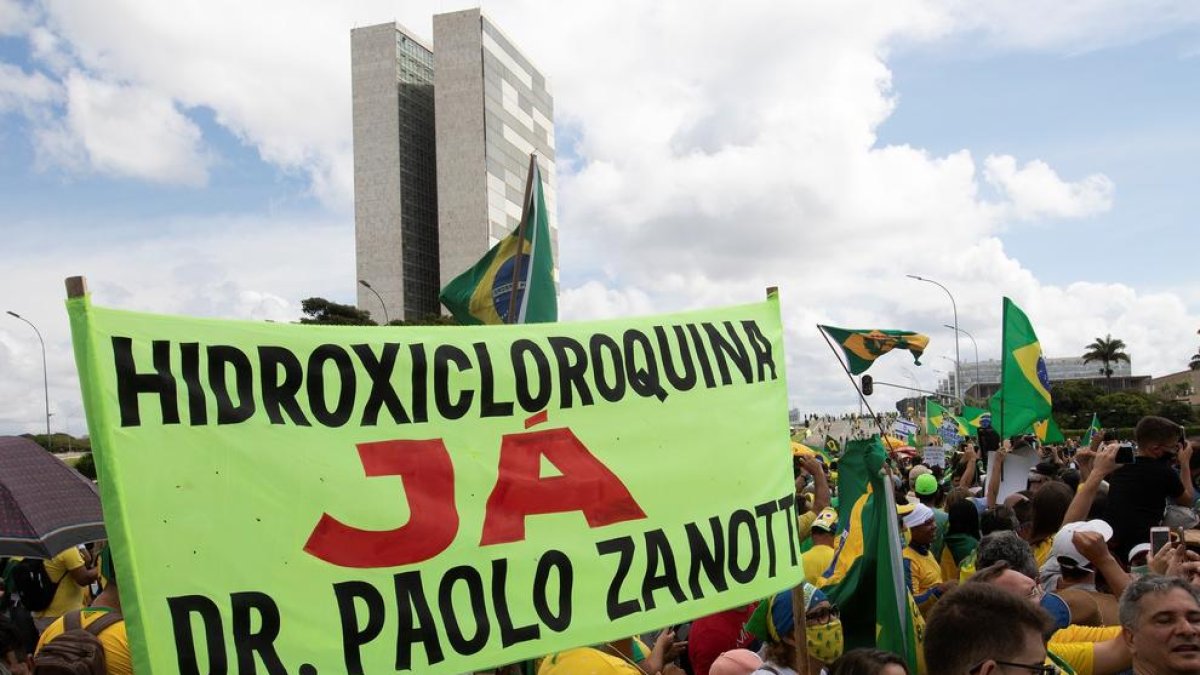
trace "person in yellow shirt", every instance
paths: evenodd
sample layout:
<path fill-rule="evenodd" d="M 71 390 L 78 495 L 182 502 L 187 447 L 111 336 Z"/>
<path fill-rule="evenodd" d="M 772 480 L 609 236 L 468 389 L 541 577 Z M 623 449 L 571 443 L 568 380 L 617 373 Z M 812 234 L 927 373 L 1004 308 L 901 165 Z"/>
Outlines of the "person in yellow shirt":
<path fill-rule="evenodd" d="M 132 659 L 124 620 L 122 619 L 102 629 L 97 637 L 105 653 L 107 675 L 133 675 Z M 121 605 L 118 587 L 112 564 L 110 549 L 105 549 L 101 555 L 101 565 L 104 569 L 104 575 L 110 581 L 95 599 L 90 607 L 80 612 L 81 625 L 85 628 L 105 616 L 113 613 L 120 615 Z M 44 646 L 65 631 L 65 617 L 59 617 L 42 632 L 35 654 L 40 653 Z"/>
<path fill-rule="evenodd" d="M 929 611 L 931 604 L 945 592 L 957 584 L 956 580 L 948 583 L 943 580 L 941 566 L 932 554 L 930 549 L 936 533 L 936 525 L 933 511 L 930 507 L 918 503 L 902 520 L 910 535 L 910 542 L 903 552 L 906 570 L 911 580 L 911 589 L 915 602 L 921 607 L 923 612 Z"/>
<path fill-rule="evenodd" d="M 822 510 L 815 520 L 812 526 L 812 533 L 813 547 L 808 551 L 804 552 L 803 557 L 805 580 L 811 584 L 816 584 L 818 580 L 830 566 L 835 554 L 835 536 L 838 520 L 836 510 L 830 507 Z"/>
<path fill-rule="evenodd" d="M 88 586 L 98 578 L 97 568 L 88 565 L 79 549 L 75 546 L 61 552 L 44 563 L 45 570 L 50 579 L 57 584 L 55 594 L 50 604 L 42 611 L 33 613 L 36 627 L 41 632 L 56 619 L 70 611 L 81 609 L 85 606 L 85 593 Z"/>

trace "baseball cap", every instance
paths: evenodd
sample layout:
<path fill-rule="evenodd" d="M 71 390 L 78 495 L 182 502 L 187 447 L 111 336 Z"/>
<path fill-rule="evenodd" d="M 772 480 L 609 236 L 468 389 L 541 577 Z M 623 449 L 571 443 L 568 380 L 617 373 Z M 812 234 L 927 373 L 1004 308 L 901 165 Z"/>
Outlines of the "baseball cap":
<path fill-rule="evenodd" d="M 1097 519 L 1089 521 L 1066 523 L 1054 537 L 1049 559 L 1058 560 L 1061 565 L 1070 562 L 1076 567 L 1089 570 L 1093 569 L 1090 562 L 1072 543 L 1073 533 L 1089 531 L 1100 533 L 1105 541 L 1110 540 L 1113 535 L 1113 529 L 1108 523 L 1102 520 Z"/>
<path fill-rule="evenodd" d="M 830 534 L 835 531 L 838 523 L 838 515 L 836 510 L 831 507 L 825 507 L 818 515 L 812 526 L 815 529 L 819 529 Z"/>
<path fill-rule="evenodd" d="M 752 651 L 745 649 L 735 649 L 720 654 L 710 667 L 708 672 L 712 675 L 749 675 L 759 669 L 762 665 L 762 660 Z"/>
<path fill-rule="evenodd" d="M 903 522 L 904 526 L 910 529 L 921 525 L 934 518 L 934 511 L 929 507 L 923 504 L 915 504 L 912 511 L 903 517 Z"/>
<path fill-rule="evenodd" d="M 914 490 L 917 495 L 926 496 L 936 494 L 938 490 L 938 484 L 936 478 L 931 474 L 928 473 L 917 476 L 914 486 Z"/>
<path fill-rule="evenodd" d="M 1148 555 L 1151 551 L 1151 547 L 1149 543 L 1142 543 L 1133 547 L 1130 551 L 1128 556 L 1128 560 L 1132 565 L 1132 561 L 1139 555 L 1144 553 Z"/>

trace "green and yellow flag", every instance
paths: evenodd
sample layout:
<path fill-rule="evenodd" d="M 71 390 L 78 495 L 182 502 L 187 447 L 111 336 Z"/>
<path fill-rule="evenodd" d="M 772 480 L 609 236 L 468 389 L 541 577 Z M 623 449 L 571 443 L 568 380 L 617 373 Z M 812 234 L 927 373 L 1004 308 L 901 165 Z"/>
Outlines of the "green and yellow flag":
<path fill-rule="evenodd" d="M 498 243 L 473 266 L 448 283 L 441 291 L 439 299 L 461 325 L 543 323 L 557 321 L 557 303 L 548 215 L 543 194 L 540 171 L 536 162 L 531 162 L 529 202 L 524 206 L 523 225 Z"/>
<path fill-rule="evenodd" d="M 1051 403 L 1050 383 L 1041 347 L 1036 334 L 1027 316 L 1009 298 L 1005 297 L 1003 307 L 1003 334 L 1001 388 L 990 400 L 993 424 L 1003 439 L 1023 433 L 1036 422 L 1050 417 L 1052 408 Z"/>
<path fill-rule="evenodd" d="M 1049 418 L 1035 422 L 1032 428 L 1033 432 L 1041 443 L 1046 444 L 1055 444 L 1065 442 L 1065 438 L 1059 426 L 1052 416 Z"/>
<path fill-rule="evenodd" d="M 827 435 L 825 441 L 824 448 L 826 456 L 830 458 L 838 458 L 842 452 L 840 443 L 836 439 L 831 436 Z"/>
<path fill-rule="evenodd" d="M 1089 446 L 1092 442 L 1093 436 L 1101 431 L 1102 429 L 1097 413 L 1094 413 L 1090 424 L 1085 434 L 1082 444 L 1084 446 Z"/>
<path fill-rule="evenodd" d="M 947 421 L 952 421 L 956 425 L 959 436 L 968 437 L 970 433 L 967 421 L 948 410 L 932 399 L 926 399 L 926 434 L 939 434 L 942 427 Z"/>
<path fill-rule="evenodd" d="M 919 359 L 929 343 L 929 337 L 915 332 L 895 330 L 867 329 L 847 329 L 828 326 L 818 326 L 823 330 L 841 347 L 846 356 L 849 368 L 852 374 L 857 375 L 867 371 L 877 358 L 897 348 L 906 349 L 912 353 L 916 364 L 920 365 Z"/>
<path fill-rule="evenodd" d="M 978 430 L 982 419 L 986 416 L 990 416 L 990 411 L 986 409 L 969 406 L 964 406 L 962 417 L 968 426 L 973 430 Z"/>
<path fill-rule="evenodd" d="M 879 648 L 902 656 L 908 664 L 910 672 L 917 672 L 918 627 L 907 587 L 895 506 L 890 483 L 882 470 L 886 455 L 879 437 L 847 442 L 839 467 L 841 486 L 839 522 L 845 522 L 847 530 L 839 546 L 827 577 L 817 582 L 832 603 L 841 609 L 845 648 Z"/>

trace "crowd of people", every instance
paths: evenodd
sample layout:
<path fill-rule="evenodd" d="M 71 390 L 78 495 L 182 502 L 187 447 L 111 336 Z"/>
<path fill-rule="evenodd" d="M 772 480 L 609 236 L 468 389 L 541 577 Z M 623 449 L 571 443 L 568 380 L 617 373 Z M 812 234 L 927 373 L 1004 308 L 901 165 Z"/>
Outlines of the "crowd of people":
<path fill-rule="evenodd" d="M 887 464 L 903 551 L 903 577 L 915 620 L 917 670 L 924 675 L 991 675 L 1001 673 L 1088 675 L 1200 675 L 1200 534 L 1195 483 L 1200 440 L 1187 438 L 1182 427 L 1164 418 L 1146 417 L 1136 426 L 1134 444 L 1124 444 L 1098 432 L 1087 445 L 1040 446 L 1031 436 L 1004 439 L 989 459 L 970 438 L 940 466 L 927 466 L 918 456 L 892 457 Z M 495 672 L 549 675 L 635 674 L 774 675 L 907 675 L 911 664 L 901 655 L 875 649 L 844 649 L 840 610 L 825 591 L 848 532 L 838 516 L 837 459 L 813 454 L 796 460 L 796 487 L 805 579 L 793 590 L 648 635 L 564 651 Z M 108 553 L 73 548 L 40 565 L 55 587 L 47 604 L 21 613 L 21 560 L 4 561 L 5 585 L 0 614 L 0 675 L 71 672 L 61 664 L 91 649 L 110 675 L 132 673 L 115 571 Z M 1002 495 L 1000 476 L 1013 452 L 1039 457 L 1022 490 Z M 804 617 L 803 631 L 795 631 L 796 616 Z M 984 421 L 980 436 L 994 434 Z"/>

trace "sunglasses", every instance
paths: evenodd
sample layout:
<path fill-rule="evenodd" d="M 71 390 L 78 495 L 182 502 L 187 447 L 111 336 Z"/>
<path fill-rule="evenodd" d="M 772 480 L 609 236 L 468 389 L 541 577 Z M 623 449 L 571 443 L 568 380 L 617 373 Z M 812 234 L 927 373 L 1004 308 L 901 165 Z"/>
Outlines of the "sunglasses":
<path fill-rule="evenodd" d="M 806 623 L 810 624 L 821 625 L 827 624 L 831 621 L 838 619 L 840 616 L 840 612 L 836 606 L 824 607 L 812 610 L 806 613 L 805 618 Z"/>
<path fill-rule="evenodd" d="M 1023 669 L 1041 675 L 1055 675 L 1060 672 L 1056 666 L 1047 664 L 1038 664 L 1034 665 L 1011 662 L 992 660 L 997 665 L 1005 666 Z M 971 668 L 968 672 L 973 674 L 978 672 L 987 662 L 986 660 Z"/>

